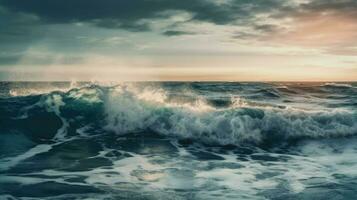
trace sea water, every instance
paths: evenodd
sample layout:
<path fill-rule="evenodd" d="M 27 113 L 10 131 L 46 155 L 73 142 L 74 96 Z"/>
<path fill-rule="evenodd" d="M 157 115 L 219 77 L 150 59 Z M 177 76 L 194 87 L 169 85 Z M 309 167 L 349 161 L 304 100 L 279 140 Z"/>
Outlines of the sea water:
<path fill-rule="evenodd" d="M 157 82 L 101 83 L 32 82 L 1 82 L 0 87 L 0 199 L 189 199 L 356 199 L 357 192 L 357 83 L 246 83 L 224 82 Z"/>

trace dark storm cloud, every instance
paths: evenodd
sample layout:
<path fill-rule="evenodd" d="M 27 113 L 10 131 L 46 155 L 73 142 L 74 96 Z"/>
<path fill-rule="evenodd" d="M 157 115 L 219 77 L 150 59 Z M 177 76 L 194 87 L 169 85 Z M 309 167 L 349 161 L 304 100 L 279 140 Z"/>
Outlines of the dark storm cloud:
<path fill-rule="evenodd" d="M 235 0 L 220 4 L 213 0 L 192 0 L 188 1 L 166 0 L 106 0 L 102 1 L 94 0 L 63 0 L 59 1 L 41 0 L 0 0 L 1 5 L 15 12 L 30 13 L 39 17 L 43 22 L 50 23 L 61 23 L 86 22 L 94 24 L 98 26 L 109 28 L 121 28 L 131 30 L 148 30 L 148 25 L 141 20 L 148 20 L 163 19 L 166 17 L 163 13 L 167 11 L 182 11 L 192 13 L 192 20 L 210 22 L 216 24 L 223 24 L 234 23 L 248 19 L 252 17 L 257 13 L 266 12 L 276 9 L 282 6 L 284 1 L 278 0 Z"/>
<path fill-rule="evenodd" d="M 292 18 L 304 15 L 315 14 L 315 15 L 320 14 L 318 15 L 335 14 L 342 15 L 352 17 L 357 17 L 357 0 L 312 0 L 305 3 L 300 4 L 297 6 L 283 6 L 279 8 L 279 12 L 277 12 L 271 15 L 271 17 L 275 18 L 279 18 L 292 17 Z"/>
<path fill-rule="evenodd" d="M 37 17 L 36 16 L 23 13 L 17 13 L 11 12 L 5 9 L 0 6 L 0 40 L 1 44 L 11 42 L 11 43 L 19 41 L 20 42 L 24 42 L 29 37 L 33 38 L 35 36 L 40 34 L 35 30 L 35 29 L 38 24 L 39 26 L 39 21 Z"/>
<path fill-rule="evenodd" d="M 267 25 L 255 26 L 254 23 L 257 14 L 263 13 L 272 18 L 279 17 L 286 17 L 298 13 L 323 12 L 329 11 L 345 13 L 357 14 L 357 0 L 315 0 L 296 6 L 292 1 L 276 0 L 228 0 L 223 2 L 214 0 L 191 0 L 187 1 L 169 0 L 103 0 L 101 1 L 95 0 L 5 0 L 0 0 L 0 6 L 1 6 L 13 12 L 30 14 L 38 17 L 44 23 L 54 24 L 59 23 L 66 23 L 83 22 L 106 28 L 119 28 L 134 31 L 146 31 L 150 30 L 149 22 L 159 19 L 166 19 L 171 11 L 181 11 L 191 13 L 193 18 L 189 21 L 203 21 L 221 25 L 230 24 L 240 24 L 247 25 L 251 24 L 253 28 L 262 31 L 263 29 L 268 31 L 272 28 Z"/>
<path fill-rule="evenodd" d="M 255 24 L 254 29 L 257 30 L 264 32 L 273 32 L 277 30 L 278 28 L 278 26 L 276 25 L 266 24 L 262 24 L 264 25 L 256 25 Z"/>
<path fill-rule="evenodd" d="M 258 34 L 256 33 L 248 33 L 244 32 L 240 31 L 242 32 L 237 32 L 233 34 L 232 38 L 235 39 L 239 39 L 241 40 L 244 39 L 242 40 L 246 39 L 250 39 L 258 37 Z"/>
<path fill-rule="evenodd" d="M 271 35 L 285 30 L 278 24 L 270 24 L 257 18 L 258 14 L 264 14 L 265 18 L 270 18 L 276 20 L 283 19 L 287 17 L 294 18 L 305 15 L 314 14 L 323 14 L 331 12 L 337 15 L 347 16 L 351 18 L 357 17 L 357 0 L 312 0 L 306 3 L 298 4 L 285 0 L 221 0 L 223 1 L 212 0 L 100 0 L 0 0 L 0 65 L 6 65 L 14 63 L 23 55 L 27 48 L 37 41 L 43 39 L 43 34 L 47 33 L 45 25 L 58 24 L 87 23 L 105 29 L 121 29 L 136 32 L 150 31 L 152 27 L 149 25 L 157 20 L 167 19 L 171 16 L 181 12 L 190 13 L 191 18 L 187 19 L 183 22 L 179 23 L 173 22 L 160 33 L 165 36 L 177 36 L 189 34 L 196 34 L 198 30 L 186 30 L 180 26 L 190 22 L 207 22 L 218 25 L 237 25 L 249 27 L 254 31 L 252 32 L 247 31 L 238 32 L 231 37 L 235 39 L 247 40 L 258 38 L 263 34 Z M 70 49 L 81 44 L 76 45 L 67 45 Z M 57 37 L 52 35 L 56 41 L 60 40 Z"/>
<path fill-rule="evenodd" d="M 35 41 L 41 38 L 43 32 L 36 27 L 40 24 L 38 18 L 35 16 L 23 13 L 17 13 L 11 12 L 1 7 L 0 8 L 0 65 L 10 65 L 15 63 L 22 57 L 22 53 L 27 50 L 25 49 Z"/>
<path fill-rule="evenodd" d="M 192 32 L 182 31 L 172 30 L 168 30 L 168 31 L 163 32 L 163 35 L 168 36 L 174 36 L 187 35 L 191 35 L 195 34 Z"/>
<path fill-rule="evenodd" d="M 6 65 L 14 63 L 22 57 L 24 51 L 33 43 L 42 38 L 43 33 L 48 34 L 44 25 L 82 23 L 92 24 L 98 27 L 110 29 L 121 29 L 136 32 L 151 31 L 150 23 L 156 20 L 165 19 L 180 12 L 190 13 L 191 18 L 187 21 L 202 21 L 220 25 L 231 24 L 247 24 L 258 13 L 270 12 L 282 5 L 283 0 L 232 0 L 222 4 L 218 4 L 216 0 L 192 0 L 188 1 L 168 0 L 104 0 L 102 1 L 94 0 L 0 0 L 0 43 L 2 46 L 0 52 L 6 51 L 8 58 L 4 56 L 0 57 L 0 65 Z M 193 34 L 185 31 L 169 30 L 162 33 L 165 36 L 177 36 L 187 34 Z M 170 25 L 170 29 L 181 25 L 174 23 Z"/>
<path fill-rule="evenodd" d="M 344 13 L 349 12 L 347 13 L 352 13 L 357 14 L 357 0 L 316 0 L 309 3 L 303 4 L 300 8 L 305 11 L 316 12 L 326 12 L 330 11 Z"/>
<path fill-rule="evenodd" d="M 29 48 L 33 46 L 37 42 L 43 40 L 46 34 L 49 30 L 45 27 L 43 25 L 38 17 L 32 14 L 26 13 L 20 13 L 11 11 L 0 6 L 0 67 L 4 67 L 14 65 L 18 63 L 24 56 L 28 55 Z M 71 64 L 76 62 L 80 62 L 84 59 L 80 58 L 72 57 L 59 58 L 49 54 L 47 55 L 31 55 L 28 59 L 26 64 L 40 65 L 44 65 L 56 62 L 62 64 Z M 57 34 L 55 39 L 59 40 L 60 38 Z M 73 41 L 70 42 L 73 44 Z"/>

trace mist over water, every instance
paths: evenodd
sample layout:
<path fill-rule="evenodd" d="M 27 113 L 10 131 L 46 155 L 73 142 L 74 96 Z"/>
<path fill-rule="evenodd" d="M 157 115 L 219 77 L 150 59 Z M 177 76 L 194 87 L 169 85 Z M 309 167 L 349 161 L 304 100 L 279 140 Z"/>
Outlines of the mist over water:
<path fill-rule="evenodd" d="M 223 82 L 165 82 L 99 83 L 37 82 L 32 83 L 16 82 L 1 82 L 0 87 L 0 198 L 17 199 L 327 199 L 352 199 L 357 196 L 357 146 L 357 83 L 245 83 Z"/>

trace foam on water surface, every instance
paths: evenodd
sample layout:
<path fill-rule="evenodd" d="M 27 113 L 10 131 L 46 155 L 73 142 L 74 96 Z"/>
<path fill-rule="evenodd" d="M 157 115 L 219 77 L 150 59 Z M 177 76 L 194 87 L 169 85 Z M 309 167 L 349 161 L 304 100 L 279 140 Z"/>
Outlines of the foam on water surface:
<path fill-rule="evenodd" d="M 0 147 L 0 198 L 18 199 L 313 199 L 351 199 L 356 196 L 357 168 L 356 156 L 357 112 L 356 106 L 357 92 L 354 83 L 329 83 L 317 84 L 295 83 L 148 83 L 84 84 L 73 85 L 66 83 L 46 86 L 39 84 L 27 84 L 22 95 L 9 95 L 8 91 L 21 90 L 21 84 L 4 83 L 0 100 L 0 143 L 4 147 L 12 147 L 11 151 Z M 31 93 L 37 86 L 47 92 Z"/>

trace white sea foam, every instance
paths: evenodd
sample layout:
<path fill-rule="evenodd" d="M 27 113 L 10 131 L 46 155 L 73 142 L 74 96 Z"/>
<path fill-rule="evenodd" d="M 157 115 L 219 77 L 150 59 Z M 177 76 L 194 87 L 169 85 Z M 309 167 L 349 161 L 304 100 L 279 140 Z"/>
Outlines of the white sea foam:
<path fill-rule="evenodd" d="M 0 170 L 7 170 L 14 166 L 15 166 L 22 161 L 29 158 L 41 153 L 48 152 L 52 147 L 51 145 L 43 144 L 39 145 L 38 145 L 30 149 L 26 152 L 22 154 L 15 157 L 9 158 L 5 158 L 1 160 L 0 161 Z"/>
<path fill-rule="evenodd" d="M 60 118 L 62 123 L 62 127 L 59 129 L 58 129 L 56 134 L 54 137 L 55 140 L 63 140 L 65 137 L 67 133 L 67 129 L 69 126 L 68 120 L 61 116 L 60 106 L 61 107 L 65 105 L 66 104 L 62 101 L 62 97 L 59 95 L 55 94 L 47 97 L 47 98 L 45 101 L 45 105 L 48 112 L 53 112 Z"/>
<path fill-rule="evenodd" d="M 326 86 L 341 87 L 348 88 L 352 88 L 354 87 L 350 84 L 344 83 L 326 83 L 321 86 Z"/>
<path fill-rule="evenodd" d="M 357 114 L 351 111 L 340 110 L 318 111 L 309 111 L 296 109 L 292 108 L 282 109 L 271 107 L 253 106 L 240 99 L 236 100 L 231 107 L 220 109 L 214 108 L 204 103 L 187 106 L 187 104 L 178 104 L 167 102 L 160 92 L 161 101 L 157 102 L 152 100 L 152 94 L 148 95 L 150 99 L 140 97 L 134 92 L 125 89 L 118 92 L 111 92 L 105 102 L 107 117 L 107 129 L 122 134 L 140 131 L 151 130 L 165 135 L 172 136 L 195 138 L 205 142 L 210 142 L 224 144 L 238 144 L 244 142 L 260 143 L 270 138 L 274 140 L 282 140 L 306 137 L 315 138 L 340 137 L 357 134 Z"/>
<path fill-rule="evenodd" d="M 69 91 L 75 88 L 85 87 L 87 85 L 83 85 L 81 86 L 78 82 L 74 81 L 71 81 L 69 85 L 51 84 L 52 83 L 47 84 L 45 83 L 41 85 L 36 86 L 29 88 L 31 87 L 14 87 L 9 90 L 9 95 L 13 97 L 24 96 L 37 95 L 48 94 L 52 92 L 62 92 L 64 93 Z"/>

